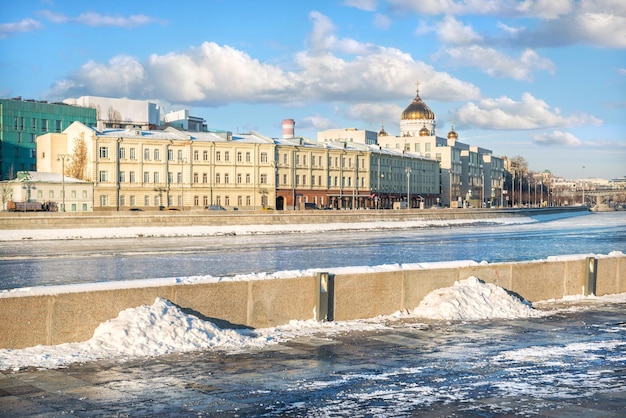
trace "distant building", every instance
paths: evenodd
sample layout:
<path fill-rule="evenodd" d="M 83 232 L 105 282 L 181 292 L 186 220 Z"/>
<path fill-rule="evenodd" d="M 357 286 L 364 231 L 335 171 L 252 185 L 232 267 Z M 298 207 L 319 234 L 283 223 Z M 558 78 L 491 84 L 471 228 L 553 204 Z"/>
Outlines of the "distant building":
<path fill-rule="evenodd" d="M 495 206 L 501 204 L 503 193 L 504 170 L 502 160 L 492 155 L 492 151 L 484 148 L 469 145 L 458 141 L 459 136 L 453 125 L 446 138 L 436 136 L 435 127 L 435 114 L 421 99 L 418 90 L 414 99 L 402 113 L 400 123 L 400 136 L 391 136 L 382 127 L 377 139 L 379 145 L 384 148 L 414 153 L 439 162 L 441 171 L 440 186 L 441 202 L 442 206 L 459 207 L 470 205 L 478 207 L 487 204 Z"/>
<path fill-rule="evenodd" d="M 162 127 L 172 127 L 181 130 L 193 132 L 207 132 L 207 126 L 206 121 L 202 118 L 189 115 L 189 110 L 186 109 L 167 113 L 161 117 Z"/>
<path fill-rule="evenodd" d="M 89 212 L 93 210 L 93 183 L 80 180 L 54 173 L 30 171 L 19 171 L 15 179 L 0 182 L 3 199 L 3 209 L 6 210 L 8 201 L 19 202 L 36 202 L 44 204 L 54 202 L 59 211 L 76 212 Z"/>
<path fill-rule="evenodd" d="M 36 150 L 36 137 L 48 133 L 59 133 L 66 129 L 75 121 L 79 121 L 87 126 L 96 126 L 96 110 L 69 105 L 62 103 L 48 103 L 44 101 L 24 100 L 18 97 L 13 99 L 0 99 L 0 180 L 9 180 L 15 178 L 17 171 L 34 171 L 37 165 Z"/>

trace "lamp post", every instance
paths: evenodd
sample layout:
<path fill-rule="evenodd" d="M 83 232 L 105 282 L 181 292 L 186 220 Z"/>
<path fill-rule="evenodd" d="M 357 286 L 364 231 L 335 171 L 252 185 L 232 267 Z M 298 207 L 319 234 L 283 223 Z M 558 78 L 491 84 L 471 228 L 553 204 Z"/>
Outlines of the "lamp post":
<path fill-rule="evenodd" d="M 412 171 L 410 167 L 406 167 L 407 179 L 407 209 L 409 209 L 411 208 L 410 197 L 410 181 L 411 171 Z"/>
<path fill-rule="evenodd" d="M 66 211 L 65 202 L 65 170 L 64 168 L 66 159 L 69 163 L 70 157 L 70 156 L 71 155 L 62 153 L 57 155 L 57 161 L 61 161 L 62 165 L 62 211 L 64 212 Z"/>
<path fill-rule="evenodd" d="M 184 165 L 187 161 L 186 158 L 179 158 L 178 161 L 181 165 L 181 211 L 184 211 Z"/>

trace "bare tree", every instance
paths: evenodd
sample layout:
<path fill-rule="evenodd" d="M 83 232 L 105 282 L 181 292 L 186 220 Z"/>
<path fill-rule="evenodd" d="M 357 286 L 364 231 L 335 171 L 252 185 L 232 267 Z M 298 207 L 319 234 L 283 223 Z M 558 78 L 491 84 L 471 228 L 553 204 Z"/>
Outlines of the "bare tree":
<path fill-rule="evenodd" d="M 87 174 L 87 166 L 88 162 L 87 143 L 84 137 L 84 133 L 81 132 L 75 143 L 70 162 L 66 167 L 66 173 L 62 174 L 76 179 L 90 181 L 89 177 Z"/>

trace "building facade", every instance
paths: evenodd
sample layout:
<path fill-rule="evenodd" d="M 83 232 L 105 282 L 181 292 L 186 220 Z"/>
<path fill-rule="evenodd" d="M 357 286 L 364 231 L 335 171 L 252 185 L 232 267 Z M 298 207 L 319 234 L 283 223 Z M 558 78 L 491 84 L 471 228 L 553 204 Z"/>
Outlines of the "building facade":
<path fill-rule="evenodd" d="M 79 121 L 88 126 L 96 126 L 96 110 L 73 106 L 61 103 L 48 103 L 44 101 L 26 100 L 19 98 L 13 99 L 0 99 L 0 180 L 9 180 L 15 178 L 17 171 L 34 171 L 37 165 L 36 148 L 36 138 L 41 135 L 49 133 L 59 133 L 65 130 L 75 121 Z"/>

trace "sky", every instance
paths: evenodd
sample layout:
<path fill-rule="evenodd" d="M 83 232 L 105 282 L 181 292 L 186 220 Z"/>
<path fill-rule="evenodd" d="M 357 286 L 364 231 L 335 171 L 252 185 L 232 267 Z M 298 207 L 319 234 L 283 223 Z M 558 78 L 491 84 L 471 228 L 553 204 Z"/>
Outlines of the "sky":
<path fill-rule="evenodd" d="M 282 119 L 295 119 L 296 135 L 316 139 L 318 130 L 352 128 L 380 131 L 382 124 L 390 135 L 399 135 L 400 115 L 415 96 L 418 81 L 420 98 L 436 113 L 437 136 L 445 136 L 453 124 L 462 143 L 489 149 L 497 156 L 523 157 L 532 171 L 550 170 L 554 175 L 569 178 L 617 178 L 626 176 L 626 3 L 622 0 L 392 0 L 248 1 L 238 0 L 172 1 L 125 1 L 87 2 L 75 0 L 0 0 L 0 97 L 55 101 L 87 95 L 148 100 L 158 103 L 164 112 L 189 108 L 191 115 L 204 118 L 209 128 L 239 132 L 255 131 L 270 137 L 280 137 Z"/>

